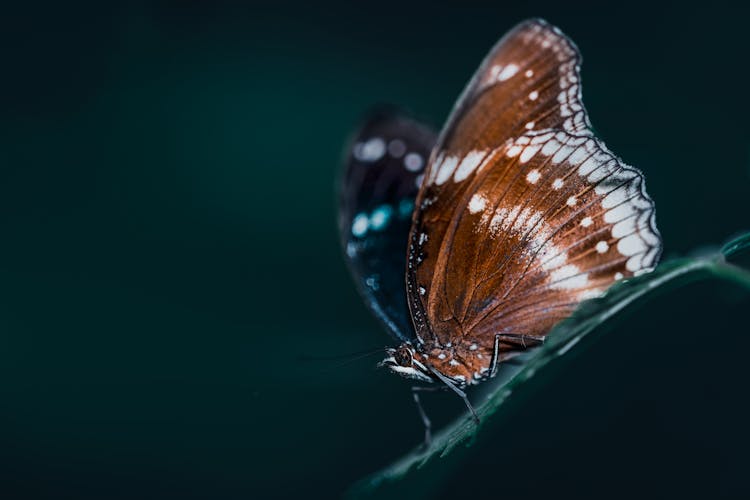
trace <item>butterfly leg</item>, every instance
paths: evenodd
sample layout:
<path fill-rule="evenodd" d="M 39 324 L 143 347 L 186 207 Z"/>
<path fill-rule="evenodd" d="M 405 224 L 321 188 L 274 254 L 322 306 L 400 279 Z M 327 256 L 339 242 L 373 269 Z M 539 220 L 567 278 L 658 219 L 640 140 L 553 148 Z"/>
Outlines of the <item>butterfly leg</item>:
<path fill-rule="evenodd" d="M 413 398 L 418 410 L 421 419 L 424 425 L 425 431 L 425 437 L 423 445 L 424 450 L 430 446 L 432 439 L 431 429 L 432 427 L 430 420 L 423 408 L 419 394 L 421 392 L 433 392 L 447 389 L 447 387 L 443 386 L 421 387 L 423 386 L 412 386 L 412 392 Z"/>
<path fill-rule="evenodd" d="M 423 407 L 419 396 L 419 392 L 426 392 L 433 388 L 418 387 L 414 386 L 412 389 L 412 395 L 424 427 L 425 436 L 424 437 L 423 448 L 426 449 L 430 446 L 432 439 L 432 434 L 431 432 L 432 424 Z"/>
<path fill-rule="evenodd" d="M 474 408 L 468 398 L 465 392 L 455 385 L 455 383 L 438 371 L 430 367 L 429 368 L 434 376 L 438 379 L 461 398 L 469 409 L 476 424 L 479 426 L 480 420 Z"/>
<path fill-rule="evenodd" d="M 513 333 L 501 333 L 496 335 L 496 339 L 498 336 L 510 340 L 520 339 L 523 349 L 530 347 L 527 343 L 527 339 L 533 343 L 531 347 L 539 345 L 544 343 L 545 337 L 539 336 L 530 335 Z"/>
<path fill-rule="evenodd" d="M 530 336 L 532 335 L 502 333 L 502 334 L 495 334 L 495 341 L 493 351 L 492 361 L 490 367 L 490 377 L 494 377 L 496 374 L 498 365 L 499 349 L 499 343 L 501 337 L 517 339 L 520 339 L 524 350 L 529 347 L 526 343 L 527 339 L 535 342 L 537 346 L 545 341 L 544 337 Z"/>
<path fill-rule="evenodd" d="M 492 360 L 490 367 L 490 377 L 494 377 L 497 372 L 498 359 L 499 351 L 499 343 L 501 334 L 496 334 L 495 337 Z"/>

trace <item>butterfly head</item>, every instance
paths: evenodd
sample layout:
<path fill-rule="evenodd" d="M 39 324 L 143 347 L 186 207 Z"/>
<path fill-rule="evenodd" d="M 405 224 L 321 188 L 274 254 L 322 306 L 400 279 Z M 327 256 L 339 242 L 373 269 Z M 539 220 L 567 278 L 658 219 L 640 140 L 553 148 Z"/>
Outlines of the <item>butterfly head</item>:
<path fill-rule="evenodd" d="M 435 377 L 431 371 L 420 358 L 423 358 L 410 343 L 404 343 L 397 348 L 390 348 L 386 349 L 386 357 L 380 364 L 380 366 L 385 366 L 395 373 L 406 378 L 410 378 L 426 382 L 435 382 Z"/>

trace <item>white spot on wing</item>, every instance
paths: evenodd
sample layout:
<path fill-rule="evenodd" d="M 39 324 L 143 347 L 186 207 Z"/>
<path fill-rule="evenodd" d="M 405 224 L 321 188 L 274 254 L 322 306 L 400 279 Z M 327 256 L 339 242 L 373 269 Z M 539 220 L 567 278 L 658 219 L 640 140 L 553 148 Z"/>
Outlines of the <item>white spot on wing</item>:
<path fill-rule="evenodd" d="M 568 162 L 573 165 L 579 165 L 585 160 L 589 153 L 586 151 L 585 147 L 578 147 L 570 156 L 568 159 Z"/>
<path fill-rule="evenodd" d="M 623 220 L 633 215 L 636 213 L 634 205 L 630 203 L 623 203 L 605 212 L 604 217 L 605 222 L 610 223 L 615 223 L 619 221 Z"/>
<path fill-rule="evenodd" d="M 440 163 L 439 168 L 435 182 L 438 185 L 442 185 L 450 178 L 454 171 L 458 163 L 458 158 L 453 156 L 448 156 Z"/>
<path fill-rule="evenodd" d="M 587 289 L 589 290 L 585 290 L 579 294 L 579 300 L 587 300 L 597 298 L 602 296 L 604 292 L 600 290 L 596 289 Z"/>
<path fill-rule="evenodd" d="M 369 225 L 370 229 L 375 230 L 380 230 L 386 227 L 393 213 L 393 209 L 388 205 L 382 205 L 374 210 L 371 215 L 369 219 Z"/>
<path fill-rule="evenodd" d="M 529 172 L 526 177 L 527 181 L 532 184 L 536 184 L 536 183 L 539 179 L 541 176 L 538 170 L 534 169 Z"/>
<path fill-rule="evenodd" d="M 378 277 L 377 275 L 373 275 L 366 278 L 365 282 L 367 286 L 371 288 L 372 290 L 376 291 L 378 290 L 380 286 L 378 281 Z"/>
<path fill-rule="evenodd" d="M 396 158 L 400 158 L 406 151 L 406 145 L 402 140 L 398 139 L 393 139 L 395 140 L 390 141 L 388 145 L 388 152 L 392 157 Z"/>
<path fill-rule="evenodd" d="M 627 197 L 627 190 L 623 188 L 619 188 L 614 190 L 604 197 L 602 201 L 602 207 L 607 209 L 612 208 L 626 201 Z"/>
<path fill-rule="evenodd" d="M 616 238 L 622 238 L 634 233 L 636 230 L 636 220 L 634 217 L 630 217 L 617 222 L 612 228 L 612 236 Z"/>
<path fill-rule="evenodd" d="M 548 270 L 553 270 L 563 265 L 567 260 L 567 253 L 563 252 L 559 252 L 555 246 L 547 244 L 541 254 L 541 258 L 544 259 L 542 266 L 543 269 Z"/>
<path fill-rule="evenodd" d="M 354 148 L 354 155 L 357 160 L 365 162 L 373 162 L 379 160 L 386 153 L 386 145 L 382 138 L 375 137 L 370 139 L 366 142 Z"/>
<path fill-rule="evenodd" d="M 596 249 L 598 253 L 602 254 L 607 252 L 609 248 L 609 246 L 607 242 L 602 240 L 603 241 L 599 241 L 596 245 Z"/>
<path fill-rule="evenodd" d="M 519 159 L 520 163 L 524 163 L 531 159 L 541 148 L 540 146 L 536 145 L 534 146 L 527 146 L 523 151 Z"/>
<path fill-rule="evenodd" d="M 479 193 L 475 193 L 472 197 L 469 203 L 469 209 L 470 213 L 475 214 L 484 210 L 487 203 L 487 199 Z"/>
<path fill-rule="evenodd" d="M 537 90 L 533 91 L 529 94 L 529 99 L 533 101 L 537 99 L 539 96 L 539 94 Z"/>
<path fill-rule="evenodd" d="M 501 70 L 497 76 L 497 81 L 503 81 L 507 80 L 512 77 L 518 72 L 519 68 L 516 64 L 511 63 L 506 66 Z"/>
<path fill-rule="evenodd" d="M 514 157 L 518 155 L 524 148 L 523 146 L 518 145 L 514 145 L 509 148 L 506 154 L 509 157 Z"/>
<path fill-rule="evenodd" d="M 369 217 L 365 214 L 359 214 L 353 219 L 352 228 L 352 234 L 356 237 L 362 237 L 367 232 L 369 225 Z"/>
<path fill-rule="evenodd" d="M 579 267 L 573 264 L 569 264 L 551 272 L 551 287 L 558 289 L 574 289 L 584 287 L 588 282 L 588 273 L 580 273 Z"/>
<path fill-rule="evenodd" d="M 580 223 L 582 227 L 588 227 L 592 225 L 593 221 L 591 217 L 585 217 Z"/>
<path fill-rule="evenodd" d="M 558 178 L 554 180 L 552 184 L 553 189 L 558 190 L 563 187 L 563 180 L 559 178 Z"/>
<path fill-rule="evenodd" d="M 640 274 L 639 271 L 642 271 L 642 256 L 636 255 L 627 260 L 626 269 L 632 272 L 636 273 L 636 275 Z"/>
<path fill-rule="evenodd" d="M 644 242 L 638 234 L 632 234 L 620 240 L 617 245 L 618 252 L 625 256 L 632 256 L 644 252 L 647 248 Z"/>
<path fill-rule="evenodd" d="M 480 164 L 485 155 L 484 151 L 470 151 L 463 159 L 456 170 L 454 178 L 455 182 L 460 182 L 467 178 Z"/>
<path fill-rule="evenodd" d="M 351 257 L 349 258 L 353 258 L 356 256 L 357 252 L 357 245 L 350 241 L 347 245 L 346 250 L 347 256 Z"/>
<path fill-rule="evenodd" d="M 555 154 L 550 161 L 555 164 L 559 164 L 570 156 L 573 151 L 572 147 L 563 145 Z"/>
<path fill-rule="evenodd" d="M 422 158 L 419 154 L 413 152 L 406 155 L 404 159 L 404 165 L 406 169 L 412 172 L 418 172 L 422 167 L 424 163 Z"/>

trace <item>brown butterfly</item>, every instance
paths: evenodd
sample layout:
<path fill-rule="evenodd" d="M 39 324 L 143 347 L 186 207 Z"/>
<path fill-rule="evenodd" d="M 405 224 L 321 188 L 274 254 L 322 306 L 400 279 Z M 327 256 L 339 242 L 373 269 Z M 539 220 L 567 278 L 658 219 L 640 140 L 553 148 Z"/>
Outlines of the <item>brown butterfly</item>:
<path fill-rule="evenodd" d="M 494 376 L 500 363 L 541 342 L 556 323 L 569 316 L 581 301 L 601 295 L 612 283 L 653 269 L 661 253 L 661 238 L 655 225 L 654 204 L 646 193 L 642 172 L 623 163 L 594 136 L 581 99 L 580 56 L 575 44 L 556 28 L 539 19 L 520 23 L 495 45 L 467 86 L 437 139 L 422 127 L 417 135 L 404 126 L 404 118 L 378 116 L 356 138 L 342 191 L 340 226 L 350 265 L 370 306 L 401 342 L 398 348 L 388 349 L 383 364 L 400 375 L 421 381 L 441 383 L 458 393 L 474 412 L 462 389 Z M 397 270 L 386 250 L 394 247 L 406 250 L 406 293 L 393 291 L 403 283 L 403 267 Z M 396 218 L 396 207 L 415 196 L 411 221 Z M 407 148 L 424 161 L 431 150 L 424 172 L 418 162 L 406 163 Z M 384 225 L 379 209 L 391 214 Z"/>

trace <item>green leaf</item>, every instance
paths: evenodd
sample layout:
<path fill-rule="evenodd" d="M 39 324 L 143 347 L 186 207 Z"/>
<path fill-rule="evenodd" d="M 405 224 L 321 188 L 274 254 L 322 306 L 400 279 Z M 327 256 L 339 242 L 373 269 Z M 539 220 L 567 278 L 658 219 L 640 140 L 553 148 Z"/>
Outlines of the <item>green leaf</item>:
<path fill-rule="evenodd" d="M 731 258 L 750 248 L 750 233 L 748 233 L 735 238 L 727 243 L 722 247 L 721 252 L 726 258 Z"/>
<path fill-rule="evenodd" d="M 426 450 L 418 447 L 381 470 L 361 480 L 350 489 L 349 495 L 356 497 L 375 494 L 386 483 L 398 480 L 432 460 L 447 456 L 460 444 L 465 443 L 474 438 L 483 426 L 489 426 L 506 406 L 505 404 L 518 387 L 541 372 L 551 361 L 568 353 L 583 339 L 595 331 L 601 331 L 611 319 L 645 298 L 698 280 L 715 279 L 731 281 L 750 291 L 750 272 L 732 262 L 750 248 L 750 233 L 732 240 L 716 251 L 689 258 L 674 259 L 662 264 L 653 272 L 613 285 L 603 297 L 583 303 L 571 317 L 559 324 L 550 332 L 544 345 L 525 353 L 519 366 L 504 366 L 497 378 L 479 386 L 471 396 L 481 421 L 477 426 L 467 412 L 435 435 L 431 446 Z"/>

